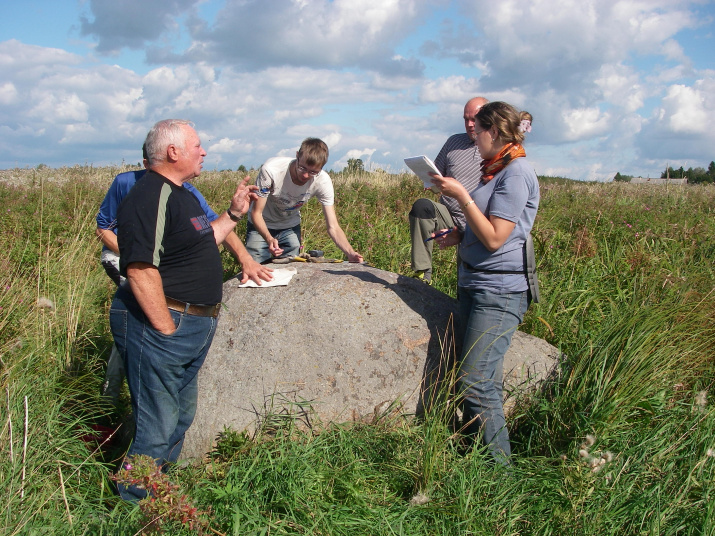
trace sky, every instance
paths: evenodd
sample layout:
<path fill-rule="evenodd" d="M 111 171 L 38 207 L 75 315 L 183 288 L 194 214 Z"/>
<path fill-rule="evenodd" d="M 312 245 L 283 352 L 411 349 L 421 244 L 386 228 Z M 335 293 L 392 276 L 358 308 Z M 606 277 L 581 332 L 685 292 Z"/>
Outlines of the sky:
<path fill-rule="evenodd" d="M 256 168 L 272 156 L 293 156 L 304 137 L 320 137 L 330 146 L 330 157 L 325 169 L 341 170 L 351 158 L 361 158 L 367 170 L 403 171 L 405 157 L 425 154 L 433 159 L 449 135 L 463 131 L 462 106 L 473 96 L 505 101 L 535 116 L 525 143 L 527 157 L 538 174 L 584 180 L 610 181 L 616 173 L 655 178 L 667 167 L 706 167 L 715 157 L 715 0 L 246 0 L 27 0 L 5 3 L 0 24 L 0 169 L 91 164 L 97 166 L 140 162 L 143 139 L 158 119 L 179 118 L 193 120 L 207 154 L 203 169 Z"/>

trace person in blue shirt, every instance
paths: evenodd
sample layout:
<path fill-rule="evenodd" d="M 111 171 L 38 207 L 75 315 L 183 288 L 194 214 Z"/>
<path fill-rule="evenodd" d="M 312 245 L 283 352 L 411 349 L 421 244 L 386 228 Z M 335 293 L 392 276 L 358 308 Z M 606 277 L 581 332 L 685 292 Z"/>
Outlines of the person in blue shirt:
<path fill-rule="evenodd" d="M 119 251 L 117 239 L 117 213 L 120 203 L 136 183 L 146 174 L 147 169 L 121 173 L 116 176 L 107 192 L 96 217 L 97 226 L 96 235 L 103 244 L 100 260 L 107 274 L 118 287 L 124 279 L 119 272 Z M 262 280 L 270 282 L 272 269 L 254 261 L 237 235 L 232 231 L 226 238 L 223 243 L 242 266 L 242 284 L 250 279 L 260 285 Z M 102 395 L 116 405 L 124 376 L 124 366 L 114 345 L 107 363 L 104 383 L 101 390 Z M 209 221 L 214 221 L 219 217 L 210 207 L 200 192 L 191 184 L 187 182 L 182 185 L 195 196 Z M 145 146 L 143 149 L 144 167 L 148 164 Z"/>

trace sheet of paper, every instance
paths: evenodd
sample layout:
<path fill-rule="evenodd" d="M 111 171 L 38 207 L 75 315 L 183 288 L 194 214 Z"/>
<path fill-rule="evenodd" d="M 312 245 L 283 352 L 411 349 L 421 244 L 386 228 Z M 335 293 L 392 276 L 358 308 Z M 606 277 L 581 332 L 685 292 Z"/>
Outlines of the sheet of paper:
<path fill-rule="evenodd" d="M 264 288 L 278 286 L 287 286 L 290 282 L 292 278 L 297 272 L 297 268 L 291 267 L 286 268 L 274 268 L 272 274 L 274 278 L 270 281 L 262 281 L 261 286 L 257 285 L 254 281 L 249 279 L 246 283 L 240 284 L 239 287 L 243 287 Z"/>
<path fill-rule="evenodd" d="M 433 162 L 426 156 L 423 155 L 406 158 L 403 160 L 409 168 L 423 181 L 425 188 L 432 189 L 432 192 L 439 193 L 439 191 L 432 182 L 432 178 L 428 173 L 434 173 L 441 176 L 441 174 L 438 170 Z"/>

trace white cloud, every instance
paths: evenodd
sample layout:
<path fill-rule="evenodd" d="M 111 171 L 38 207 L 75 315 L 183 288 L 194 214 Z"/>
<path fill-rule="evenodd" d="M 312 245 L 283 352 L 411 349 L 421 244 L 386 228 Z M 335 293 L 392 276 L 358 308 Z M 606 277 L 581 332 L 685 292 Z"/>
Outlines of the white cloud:
<path fill-rule="evenodd" d="M 609 102 L 613 105 L 623 108 L 625 112 L 629 113 L 634 112 L 642 107 L 647 94 L 646 90 L 641 84 L 639 77 L 632 67 L 619 63 L 617 64 L 609 64 L 603 65 L 599 73 L 599 77 L 595 80 L 595 84 L 601 89 L 603 99 Z"/>
<path fill-rule="evenodd" d="M 676 41 L 673 39 L 669 39 L 662 43 L 661 51 L 662 55 L 667 59 L 676 61 L 687 64 L 690 63 L 688 58 L 684 53 L 682 46 Z"/>
<path fill-rule="evenodd" d="M 138 160 L 138 148 L 151 124 L 165 117 L 183 117 L 194 121 L 208 150 L 207 167 L 259 166 L 269 156 L 294 154 L 303 137 L 321 136 L 332 150 L 329 166 L 338 169 L 352 156 L 389 170 L 405 169 L 402 158 L 422 153 L 434 157 L 450 134 L 463 131 L 462 108 L 467 99 L 477 95 L 509 102 L 534 114 L 534 129 L 527 139 L 527 154 L 538 170 L 575 178 L 612 177 L 616 171 L 638 175 L 667 157 L 671 162 L 684 158 L 707 166 L 715 141 L 705 122 L 715 113 L 713 72 L 699 70 L 690 36 L 707 50 L 713 36 L 697 30 L 708 21 L 708 4 L 693 0 L 470 0 L 304 0 L 273 0 L 269 10 L 260 0 L 126 0 L 86 0 L 79 32 L 95 42 L 82 41 L 86 56 L 11 40 L 0 42 L 0 153 L 5 155 L 4 165 L 91 162 L 98 164 Z M 152 70 L 141 72 L 102 63 L 102 54 L 112 54 L 110 62 L 127 66 L 125 50 L 145 50 Z"/>
<path fill-rule="evenodd" d="M 342 139 L 342 135 L 337 131 L 333 131 L 321 137 L 328 147 L 333 147 L 339 144 Z"/>
<path fill-rule="evenodd" d="M 84 60 L 76 55 L 57 48 L 51 48 L 25 44 L 15 39 L 11 39 L 0 43 L 0 67 L 6 77 L 22 72 L 29 72 L 37 76 L 44 73 L 51 73 L 58 67 L 81 64 Z"/>
<path fill-rule="evenodd" d="M 706 71 L 693 85 L 675 84 L 667 88 L 666 94 L 654 110 L 652 116 L 644 121 L 644 126 L 636 141 L 640 153 L 650 158 L 661 159 L 661 168 L 665 167 L 665 161 L 672 163 L 690 161 L 690 165 L 694 167 L 698 165 L 705 166 L 713 159 L 713 147 L 715 147 L 715 131 L 710 127 L 711 119 L 715 114 L 715 71 Z"/>
<path fill-rule="evenodd" d="M 216 23 L 212 26 L 201 20 L 191 7 L 192 1 L 180 2 L 179 11 L 191 12 L 189 28 L 193 42 L 183 51 L 178 51 L 169 46 L 158 45 L 147 52 L 150 60 L 157 63 L 211 60 L 212 62 L 254 69 L 262 69 L 268 66 L 303 65 L 315 68 L 357 66 L 393 75 L 404 74 L 419 76 L 424 65 L 414 58 L 400 57 L 390 52 L 413 28 L 414 21 L 426 12 L 428 4 L 414 0 L 316 0 L 308 2 L 299 2 L 292 0 L 272 0 L 269 10 L 262 0 L 227 0 L 217 17 Z M 94 32 L 112 39 L 114 32 L 112 26 L 104 19 L 110 15 L 102 10 L 95 16 L 105 22 L 94 24 Z M 162 18 L 159 31 L 170 31 L 168 22 Z M 246 27 L 246 21 L 250 21 L 250 29 L 242 31 Z"/>
<path fill-rule="evenodd" d="M 147 44 L 166 32 L 176 31 L 178 27 L 177 18 L 191 10 L 201 0 L 123 0 L 119 3 L 115 0 L 89 0 L 87 4 L 92 13 L 92 20 L 87 14 L 80 17 L 80 33 L 84 36 L 93 36 L 97 38 L 97 51 L 106 54 L 116 54 L 123 48 L 143 49 Z"/>
<path fill-rule="evenodd" d="M 5 105 L 10 105 L 17 101 L 16 100 L 18 96 L 17 90 L 14 84 L 10 82 L 4 82 L 0 87 L 0 104 Z"/>
<path fill-rule="evenodd" d="M 235 152 L 241 144 L 240 140 L 225 138 L 221 138 L 218 142 L 210 145 L 207 149 L 207 153 L 220 153 L 218 154 L 231 153 Z"/>
<path fill-rule="evenodd" d="M 685 132 L 690 133 L 704 133 L 712 121 L 713 106 L 714 102 L 710 102 L 710 111 L 706 107 L 706 97 L 700 90 L 682 85 L 675 85 L 670 88 L 667 95 L 663 100 L 664 106 L 661 110 L 661 118 L 666 121 L 671 130 L 675 133 Z"/>
<path fill-rule="evenodd" d="M 280 110 L 276 110 L 274 113 L 274 119 L 279 122 L 289 119 L 301 119 L 320 116 L 322 113 L 322 108 L 316 107 L 310 108 L 299 108 Z"/>
<path fill-rule="evenodd" d="M 48 122 L 63 124 L 73 122 L 83 122 L 88 120 L 89 108 L 86 102 L 82 101 L 77 94 L 64 94 L 59 92 L 51 94 L 47 93 L 42 95 L 35 106 L 28 111 L 28 117 L 36 117 Z"/>
<path fill-rule="evenodd" d="M 564 124 L 567 125 L 567 133 L 566 138 L 572 141 L 605 134 L 609 126 L 609 118 L 608 114 L 604 114 L 597 108 L 582 108 L 569 110 L 563 113 Z"/>
<path fill-rule="evenodd" d="M 452 103 L 456 102 L 464 104 L 471 98 L 480 94 L 479 89 L 479 80 L 472 78 L 467 78 L 464 76 L 458 75 L 433 80 L 429 80 L 422 84 L 420 94 L 420 101 L 427 103 L 442 103 L 447 102 Z"/>
<path fill-rule="evenodd" d="M 63 137 L 57 142 L 61 145 L 64 145 L 82 143 L 86 143 L 96 141 L 99 133 L 97 131 L 93 126 L 87 123 L 79 123 L 75 124 L 70 124 L 65 127 Z"/>
<path fill-rule="evenodd" d="M 463 11 L 471 20 L 480 38 L 471 42 L 472 55 L 489 59 L 489 73 L 480 81 L 486 90 L 494 86 L 511 87 L 521 86 L 540 88 L 553 87 L 560 91 L 581 93 L 587 91 L 603 66 L 631 61 L 633 53 L 646 54 L 660 53 L 670 60 L 685 61 L 671 38 L 682 30 L 695 27 L 697 22 L 686 2 L 673 2 L 662 0 L 635 3 L 631 0 L 536 0 L 528 2 L 521 0 L 503 0 L 496 4 L 488 0 L 473 0 L 466 2 Z M 460 58 L 460 45 L 444 37 L 440 53 Z"/>

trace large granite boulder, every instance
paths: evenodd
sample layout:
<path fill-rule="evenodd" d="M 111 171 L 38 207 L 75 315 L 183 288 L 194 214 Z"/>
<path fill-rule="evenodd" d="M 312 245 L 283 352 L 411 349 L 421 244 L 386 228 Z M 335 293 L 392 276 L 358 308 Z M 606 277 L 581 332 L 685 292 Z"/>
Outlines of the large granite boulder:
<path fill-rule="evenodd" d="M 224 304 L 215 338 L 199 377 L 199 401 L 195 422 L 187 434 L 182 458 L 201 457 L 212 448 L 217 435 L 227 426 L 235 430 L 252 429 L 260 416 L 311 407 L 310 415 L 324 422 L 362 419 L 397 400 L 405 413 L 419 413 L 422 409 L 421 386 L 432 371 L 440 370 L 440 361 L 458 351 L 451 335 L 451 315 L 456 312 L 456 301 L 420 281 L 363 265 L 345 263 L 337 264 L 292 263 L 272 267 L 298 269 L 288 286 L 265 288 L 240 288 L 237 278 L 224 284 Z M 558 355 L 557 349 L 542 340 L 517 331 L 505 360 L 505 389 L 507 393 L 541 380 L 554 370 Z"/>

